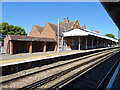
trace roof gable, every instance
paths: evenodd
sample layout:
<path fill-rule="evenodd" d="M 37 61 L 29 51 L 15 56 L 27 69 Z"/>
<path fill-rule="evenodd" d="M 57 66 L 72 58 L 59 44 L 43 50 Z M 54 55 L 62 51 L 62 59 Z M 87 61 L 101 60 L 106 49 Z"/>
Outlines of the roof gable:
<path fill-rule="evenodd" d="M 41 37 L 53 38 L 56 39 L 56 31 L 55 33 L 56 27 L 53 27 L 55 26 L 51 27 L 52 25 L 49 23 L 47 23 L 44 29 L 41 33 Z M 53 28 L 54 28 L 54 29 L 53 30 Z"/>
<path fill-rule="evenodd" d="M 53 30 L 54 30 L 57 36 L 58 33 L 58 25 L 56 24 L 48 23 Z M 59 34 L 62 35 L 62 31 L 64 31 L 65 30 L 63 26 L 59 25 Z"/>
<path fill-rule="evenodd" d="M 29 36 L 40 37 L 42 30 L 43 32 L 44 27 L 36 25 L 35 24 L 32 28 L 31 32 L 30 32 Z"/>
<path fill-rule="evenodd" d="M 65 22 L 63 21 L 59 23 L 62 27 L 63 26 L 66 31 L 72 30 L 71 29 L 72 27 L 75 23 L 75 21 L 70 21 L 72 22 L 67 21 Z"/>
<path fill-rule="evenodd" d="M 44 28 L 43 26 L 34 25 L 35 28 L 41 33 Z"/>
<path fill-rule="evenodd" d="M 80 28 L 80 24 L 79 24 L 78 20 L 75 20 L 74 24 L 71 29 Z"/>
<path fill-rule="evenodd" d="M 71 30 L 75 23 L 77 22 L 78 24 L 78 20 L 72 21 L 70 22 L 69 20 L 65 20 L 59 23 L 59 33 L 61 36 L 63 31 L 67 31 Z M 53 30 L 54 30 L 56 34 L 57 36 L 58 30 L 58 24 L 56 24 L 48 23 Z"/>

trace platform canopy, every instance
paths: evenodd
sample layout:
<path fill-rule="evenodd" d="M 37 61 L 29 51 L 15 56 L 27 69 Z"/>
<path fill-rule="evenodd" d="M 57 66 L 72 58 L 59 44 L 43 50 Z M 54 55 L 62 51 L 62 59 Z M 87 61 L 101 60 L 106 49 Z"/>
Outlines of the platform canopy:
<path fill-rule="evenodd" d="M 116 42 L 117 42 L 119 41 L 112 38 L 105 36 L 99 34 L 91 31 L 92 30 L 84 29 L 85 30 L 79 29 L 74 29 L 67 32 L 64 32 L 62 33 L 64 37 L 77 36 L 88 36 L 89 35 L 101 38 L 109 40 Z"/>
<path fill-rule="evenodd" d="M 89 33 L 84 31 L 80 29 L 73 29 L 73 30 L 66 32 L 64 32 L 62 33 L 64 37 L 73 36 L 88 36 Z"/>

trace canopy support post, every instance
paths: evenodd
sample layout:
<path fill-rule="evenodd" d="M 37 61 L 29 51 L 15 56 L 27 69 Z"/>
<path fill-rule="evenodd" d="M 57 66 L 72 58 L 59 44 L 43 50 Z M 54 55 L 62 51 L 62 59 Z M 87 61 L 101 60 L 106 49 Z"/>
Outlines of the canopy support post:
<path fill-rule="evenodd" d="M 86 37 L 86 50 L 87 48 L 87 35 Z"/>
<path fill-rule="evenodd" d="M 79 45 L 78 49 L 80 50 L 81 49 L 80 46 L 81 42 L 80 44 L 80 35 L 79 38 Z"/>

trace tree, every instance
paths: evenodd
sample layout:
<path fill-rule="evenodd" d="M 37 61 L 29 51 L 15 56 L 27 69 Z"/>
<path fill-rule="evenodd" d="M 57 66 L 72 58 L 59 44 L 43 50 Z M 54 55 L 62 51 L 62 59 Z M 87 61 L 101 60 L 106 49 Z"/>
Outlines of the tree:
<path fill-rule="evenodd" d="M 114 35 L 112 34 L 106 34 L 105 36 L 116 39 Z"/>
<path fill-rule="evenodd" d="M 2 34 L 3 35 L 27 35 L 24 29 L 18 26 L 10 25 L 8 23 L 4 22 L 2 23 L 0 23 L 0 31 Z"/>

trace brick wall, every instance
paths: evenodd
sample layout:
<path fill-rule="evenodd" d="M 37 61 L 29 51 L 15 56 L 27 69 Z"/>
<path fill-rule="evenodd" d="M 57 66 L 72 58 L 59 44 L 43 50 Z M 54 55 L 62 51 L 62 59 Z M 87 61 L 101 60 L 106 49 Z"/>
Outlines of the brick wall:
<path fill-rule="evenodd" d="M 55 31 L 51 28 L 49 24 L 46 24 L 46 26 L 42 32 L 41 33 L 41 37 L 50 38 L 52 38 L 56 40 L 56 35 Z"/>
<path fill-rule="evenodd" d="M 8 35 L 4 40 L 4 53 L 9 53 L 9 43 L 10 37 Z"/>
<path fill-rule="evenodd" d="M 40 33 L 34 25 L 29 35 L 30 36 L 36 37 L 40 37 L 42 35 Z"/>

